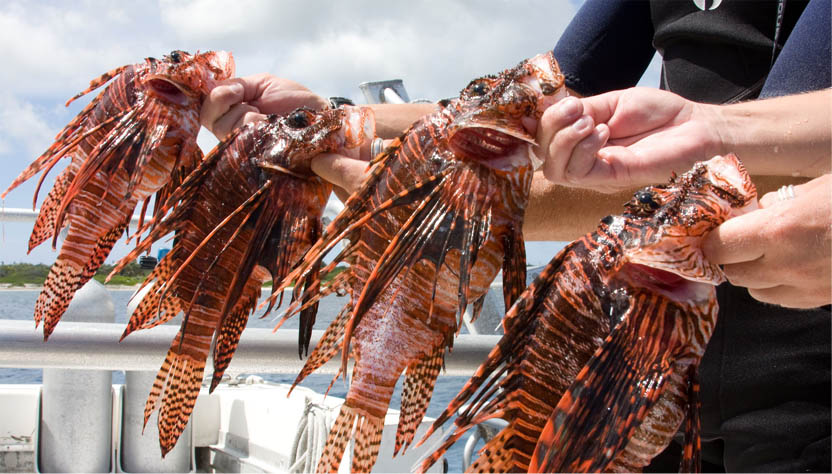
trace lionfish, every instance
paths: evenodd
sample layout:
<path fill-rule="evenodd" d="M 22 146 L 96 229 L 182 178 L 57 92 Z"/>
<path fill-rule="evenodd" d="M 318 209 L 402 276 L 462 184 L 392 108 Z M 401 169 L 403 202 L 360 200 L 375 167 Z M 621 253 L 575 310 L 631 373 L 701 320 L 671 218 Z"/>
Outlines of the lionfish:
<path fill-rule="evenodd" d="M 480 457 L 467 469 L 472 472 L 553 472 L 638 471 L 668 445 L 685 420 L 684 470 L 698 469 L 699 433 L 697 368 L 717 319 L 715 286 L 725 280 L 721 268 L 705 260 L 700 246 L 705 235 L 727 219 L 756 208 L 756 190 L 743 166 L 735 156 L 730 155 L 699 163 L 666 185 L 647 187 L 636 192 L 622 215 L 603 218 L 595 231 L 566 246 L 517 300 L 504 319 L 505 334 L 484 362 L 426 434 L 425 438 L 457 412 L 464 403 L 469 403 L 455 420 L 456 429 L 420 467 L 425 471 L 468 428 L 490 418 L 503 418 L 509 424 L 483 446 Z"/>
<path fill-rule="evenodd" d="M 372 109 L 347 107 L 316 112 L 302 107 L 283 117 L 274 116 L 239 128 L 217 146 L 168 198 L 148 226 L 153 228 L 143 241 L 119 263 L 111 275 L 167 234 L 175 233 L 174 245 L 144 282 L 151 287 L 135 309 L 121 339 L 135 330 L 150 328 L 168 321 L 180 312 L 184 313 L 180 331 L 171 346 L 149 394 L 145 409 L 145 425 L 154 410 L 159 408 L 158 424 L 160 445 L 163 456 L 173 448 L 186 425 L 200 390 L 207 356 L 213 350 L 213 375 L 210 390 L 214 391 L 231 360 L 250 315 L 255 308 L 264 281 L 272 280 L 274 288 L 321 235 L 321 217 L 333 186 L 311 172 L 310 160 L 321 152 L 346 152 L 372 140 L 375 132 Z M 305 309 L 304 316 L 314 317 L 315 306 Z"/>
<path fill-rule="evenodd" d="M 142 216 L 154 192 L 158 203 L 163 200 L 202 159 L 202 153 L 196 143 L 202 102 L 217 82 L 234 76 L 234 61 L 230 53 L 220 51 L 192 55 L 182 51 L 174 51 L 162 59 L 148 58 L 142 63 L 118 67 L 93 80 L 88 88 L 69 100 L 65 105 L 113 80 L 110 84 L 60 132 L 51 146 L 22 172 L 0 198 L 37 173 L 43 171 L 33 199 L 33 208 L 44 179 L 50 170 L 64 157 L 71 157 L 71 162 L 56 179 L 55 184 L 43 202 L 29 241 L 29 251 L 51 237 L 54 249 L 62 227 L 68 226 L 68 232 L 36 303 L 34 317 L 37 326 L 43 320 L 44 340 L 48 339 L 76 292 L 95 274 L 127 227 L 138 203 L 143 201 Z"/>
<path fill-rule="evenodd" d="M 545 108 L 566 94 L 557 64 L 551 53 L 539 55 L 503 72 L 472 81 L 457 98 L 418 121 L 373 160 L 370 175 L 291 275 L 288 280 L 308 280 L 303 294 L 313 301 L 333 292 L 350 293 L 347 304 L 325 332 L 296 379 L 295 385 L 342 350 L 342 365 L 338 376 L 345 374 L 349 356 L 355 360 L 348 393 L 328 437 L 317 471 L 336 472 L 348 442 L 354 437 L 352 471 L 370 471 L 377 458 L 385 416 L 398 378 L 405 372 L 400 419 L 394 452 L 405 451 L 424 415 L 444 359 L 445 350 L 451 347 L 469 301 L 478 314 L 491 281 L 502 268 L 507 307 L 525 287 L 525 252 L 522 231 L 522 220 L 534 171 L 530 148 L 534 141 L 534 129 Z M 345 262 L 350 268 L 326 284 L 316 276 L 323 259 L 339 241 L 346 243 L 342 251 L 323 270 L 328 271 Z M 281 322 L 304 307 L 296 303 L 288 309 Z M 301 313 L 301 328 L 308 326 Z"/>

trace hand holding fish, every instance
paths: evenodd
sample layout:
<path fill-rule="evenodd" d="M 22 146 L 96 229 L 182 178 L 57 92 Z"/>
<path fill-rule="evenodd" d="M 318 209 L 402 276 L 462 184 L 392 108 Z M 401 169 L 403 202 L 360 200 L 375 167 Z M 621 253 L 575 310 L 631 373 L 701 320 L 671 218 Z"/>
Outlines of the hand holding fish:
<path fill-rule="evenodd" d="M 725 274 L 733 284 L 747 287 L 751 296 L 758 300 L 790 307 L 809 308 L 832 303 L 832 269 L 829 264 L 832 257 L 832 228 L 830 224 L 832 205 L 829 198 L 832 191 L 832 175 L 828 174 L 802 185 L 792 187 L 793 194 L 786 192 L 772 192 L 761 197 L 759 210 L 727 221 L 708 236 L 704 243 L 705 256 L 712 262 L 723 265 Z"/>
<path fill-rule="evenodd" d="M 297 82 L 263 73 L 229 80 L 214 88 L 203 104 L 200 115 L 200 122 L 220 140 L 224 139 L 235 129 L 247 123 L 265 119 L 266 114 L 284 115 L 300 107 L 307 107 L 317 110 L 330 106 L 328 101 Z"/>
<path fill-rule="evenodd" d="M 670 92 L 647 88 L 632 88 L 581 99 L 565 100 L 545 111 L 537 136 L 539 157 L 544 160 L 543 170 L 546 178 L 558 184 L 607 191 L 627 189 L 661 181 L 668 173 L 684 171 L 695 162 L 717 154 L 735 153 L 741 157 L 752 175 L 792 176 L 816 177 L 829 171 L 830 127 L 829 90 L 728 105 L 714 105 L 692 102 Z"/>

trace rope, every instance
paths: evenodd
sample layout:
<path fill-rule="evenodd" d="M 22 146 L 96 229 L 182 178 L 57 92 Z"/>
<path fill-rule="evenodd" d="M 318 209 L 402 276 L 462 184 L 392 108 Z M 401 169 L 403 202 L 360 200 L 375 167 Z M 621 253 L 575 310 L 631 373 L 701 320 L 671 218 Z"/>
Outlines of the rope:
<path fill-rule="evenodd" d="M 291 455 L 289 463 L 289 473 L 307 473 L 314 472 L 325 445 L 332 419 L 332 410 L 325 406 L 314 403 L 307 398 L 303 416 L 298 426 L 291 450 Z"/>

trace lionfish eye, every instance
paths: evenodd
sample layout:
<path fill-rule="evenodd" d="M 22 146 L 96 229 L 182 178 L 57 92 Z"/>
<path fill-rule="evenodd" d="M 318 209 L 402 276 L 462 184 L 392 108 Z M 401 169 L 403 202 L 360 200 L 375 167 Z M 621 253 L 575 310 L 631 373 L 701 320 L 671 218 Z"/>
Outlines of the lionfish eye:
<path fill-rule="evenodd" d="M 484 82 L 478 82 L 473 85 L 470 89 L 470 93 L 475 96 L 481 96 L 486 94 L 489 90 L 488 85 Z"/>
<path fill-rule="evenodd" d="M 301 111 L 297 111 L 289 115 L 286 119 L 286 123 L 289 127 L 297 129 L 307 127 L 309 124 L 309 118 L 305 112 Z"/>
<path fill-rule="evenodd" d="M 646 216 L 651 214 L 659 208 L 660 204 L 657 202 L 655 193 L 648 188 L 637 191 L 634 195 L 633 200 L 626 205 L 627 209 L 634 215 Z"/>
<path fill-rule="evenodd" d="M 645 207 L 654 210 L 658 208 L 659 204 L 655 200 L 655 196 L 651 191 L 645 190 L 639 190 L 635 195 L 635 197 L 640 204 Z"/>
<path fill-rule="evenodd" d="M 172 51 L 170 55 L 171 61 L 175 63 L 177 63 L 181 62 L 181 56 L 179 51 Z"/>

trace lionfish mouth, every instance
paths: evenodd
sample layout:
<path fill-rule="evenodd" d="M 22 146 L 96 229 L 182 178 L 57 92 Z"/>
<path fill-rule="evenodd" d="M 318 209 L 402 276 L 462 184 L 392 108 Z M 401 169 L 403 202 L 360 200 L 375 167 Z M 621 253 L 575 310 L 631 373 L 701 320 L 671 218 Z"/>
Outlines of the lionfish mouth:
<path fill-rule="evenodd" d="M 529 164 L 529 156 L 527 144 L 534 144 L 534 137 L 520 125 L 501 121 L 482 121 L 475 118 L 469 120 L 462 120 L 453 126 L 450 132 L 449 144 L 451 148 L 458 157 L 473 160 L 494 169 L 507 171 L 519 166 L 523 166 Z"/>
<path fill-rule="evenodd" d="M 184 106 L 188 104 L 189 100 L 189 96 L 188 91 L 178 84 L 168 79 L 157 76 L 149 78 L 146 82 L 147 87 L 155 96 L 160 97 L 169 102 Z"/>
<path fill-rule="evenodd" d="M 644 287 L 666 295 L 677 301 L 698 301 L 708 299 L 712 288 L 721 281 L 712 280 L 706 281 L 701 279 L 691 280 L 682 274 L 663 269 L 637 263 L 626 263 L 620 273 L 637 286 Z"/>

